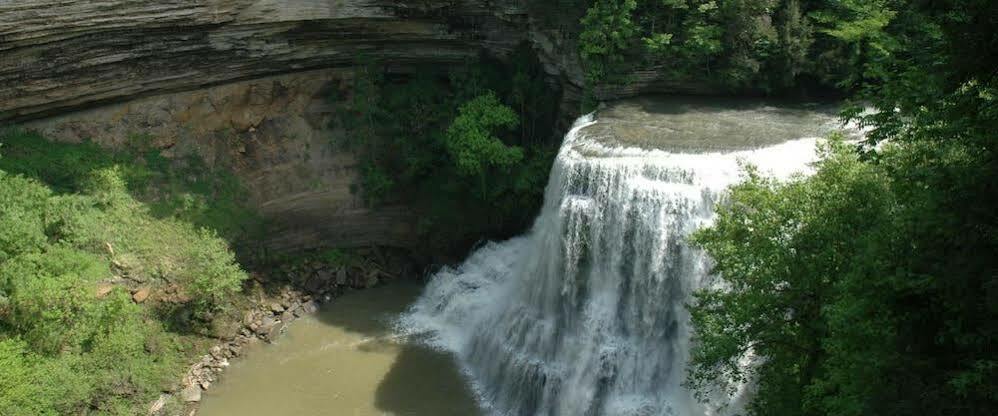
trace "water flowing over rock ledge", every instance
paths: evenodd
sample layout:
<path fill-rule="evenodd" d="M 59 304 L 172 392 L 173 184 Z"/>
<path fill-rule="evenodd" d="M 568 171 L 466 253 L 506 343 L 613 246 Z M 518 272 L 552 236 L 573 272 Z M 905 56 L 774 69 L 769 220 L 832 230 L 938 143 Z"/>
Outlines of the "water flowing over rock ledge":
<path fill-rule="evenodd" d="M 424 294 L 399 324 L 402 332 L 429 333 L 433 344 L 457 354 L 485 406 L 499 414 L 563 416 L 621 416 L 644 415 L 696 416 L 737 414 L 749 388 L 744 382 L 733 395 L 719 394 L 708 403 L 699 403 L 683 385 L 692 336 L 686 306 L 695 290 L 717 284 L 710 274 L 711 261 L 703 252 L 687 243 L 686 236 L 714 219 L 714 207 L 723 202 L 726 188 L 740 179 L 742 160 L 759 166 L 761 173 L 784 177 L 806 171 L 816 156 L 816 140 L 835 127 L 834 117 L 818 112 L 771 107 L 763 103 L 710 101 L 688 105 L 677 101 L 641 100 L 620 102 L 580 119 L 566 137 L 550 175 L 542 211 L 527 235 L 482 247 L 459 266 L 442 270 L 432 278 Z"/>

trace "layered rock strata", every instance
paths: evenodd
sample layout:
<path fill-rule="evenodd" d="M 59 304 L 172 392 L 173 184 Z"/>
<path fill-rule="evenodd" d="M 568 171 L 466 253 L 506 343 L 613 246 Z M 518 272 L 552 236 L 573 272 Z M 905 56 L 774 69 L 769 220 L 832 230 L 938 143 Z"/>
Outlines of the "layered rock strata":
<path fill-rule="evenodd" d="M 484 48 L 500 55 L 527 39 L 527 15 L 519 0 L 426 0 L 410 2 L 371 0 L 123 0 L 82 1 L 20 0 L 0 3 L 0 120 L 23 120 L 161 93 L 195 89 L 208 85 L 312 69 L 349 66 L 362 54 L 398 64 L 417 62 L 460 63 Z"/>

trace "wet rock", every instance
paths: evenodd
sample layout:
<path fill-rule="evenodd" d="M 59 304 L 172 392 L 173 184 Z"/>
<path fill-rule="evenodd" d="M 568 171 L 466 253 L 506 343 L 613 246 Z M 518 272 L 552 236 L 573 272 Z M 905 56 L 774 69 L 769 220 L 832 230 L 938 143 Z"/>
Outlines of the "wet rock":
<path fill-rule="evenodd" d="M 210 349 L 210 354 L 215 360 L 219 360 L 223 358 L 224 358 L 222 354 L 222 350 L 220 346 L 215 346 Z"/>
<path fill-rule="evenodd" d="M 280 313 L 284 311 L 286 309 L 285 308 L 281 303 L 277 302 L 273 302 L 270 306 L 270 310 L 276 314 L 276 313 Z"/>
<path fill-rule="evenodd" d="M 293 320 L 294 319 L 294 315 L 291 310 L 287 310 L 281 314 L 280 319 L 282 322 L 287 323 Z"/>
<path fill-rule="evenodd" d="M 339 285 L 346 285 L 347 283 L 347 273 L 346 268 L 341 268 L 337 270 L 336 275 L 336 284 Z"/>
<path fill-rule="evenodd" d="M 276 340 L 278 336 L 279 336 L 286 326 L 286 322 L 280 322 L 272 326 L 270 330 L 264 337 L 267 342 L 272 342 Z"/>
<path fill-rule="evenodd" d="M 308 314 L 315 313 L 318 309 L 318 304 L 314 301 L 309 301 L 304 304 L 303 303 L 302 309 L 304 313 L 310 313 Z"/>
<path fill-rule="evenodd" d="M 253 323 L 256 319 L 256 316 L 255 311 L 251 310 L 247 310 L 249 311 L 244 312 L 243 317 L 243 321 L 242 321 L 244 325 L 248 326 Z"/>
<path fill-rule="evenodd" d="M 317 276 L 315 276 L 307 282 L 305 286 L 305 290 L 312 293 L 317 293 L 323 289 L 327 285 L 326 281 Z"/>
<path fill-rule="evenodd" d="M 277 324 L 276 320 L 272 316 L 268 316 L 262 319 L 260 325 L 254 331 L 259 335 L 265 337 L 269 335 L 271 331 Z"/>
<path fill-rule="evenodd" d="M 379 283 L 379 277 L 377 271 L 371 271 L 366 277 L 363 284 L 365 288 L 371 288 L 375 286 Z"/>
<path fill-rule="evenodd" d="M 202 394 L 202 389 L 198 384 L 193 384 L 184 388 L 181 392 L 181 399 L 185 402 L 200 402 Z"/>

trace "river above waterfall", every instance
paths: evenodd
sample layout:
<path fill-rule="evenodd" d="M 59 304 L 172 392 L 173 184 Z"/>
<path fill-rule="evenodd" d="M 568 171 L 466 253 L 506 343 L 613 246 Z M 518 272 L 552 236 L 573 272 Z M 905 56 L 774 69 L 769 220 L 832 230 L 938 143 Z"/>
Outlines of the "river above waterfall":
<path fill-rule="evenodd" d="M 472 394 L 451 355 L 393 335 L 392 323 L 418 295 L 422 286 L 414 282 L 399 281 L 385 286 L 346 294 L 323 306 L 317 314 L 297 319 L 274 344 L 257 343 L 246 349 L 242 359 L 235 360 L 220 381 L 205 393 L 198 416 L 230 416 L 237 415 L 298 416 L 321 415 L 354 416 L 474 416 L 480 413 Z"/>

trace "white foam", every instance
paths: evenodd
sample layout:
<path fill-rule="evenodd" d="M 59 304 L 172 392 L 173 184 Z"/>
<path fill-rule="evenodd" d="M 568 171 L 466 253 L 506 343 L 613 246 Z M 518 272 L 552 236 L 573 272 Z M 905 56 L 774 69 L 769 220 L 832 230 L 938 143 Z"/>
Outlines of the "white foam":
<path fill-rule="evenodd" d="M 711 283 L 708 257 L 685 243 L 687 234 L 712 221 L 714 206 L 722 201 L 726 187 L 740 181 L 743 163 L 755 164 L 763 173 L 782 178 L 808 173 L 815 156 L 816 138 L 804 138 L 761 149 L 729 152 L 683 153 L 606 146 L 579 133 L 595 121 L 589 116 L 580 118 L 567 136 L 550 175 L 543 209 L 529 233 L 505 242 L 485 244 L 457 268 L 442 270 L 432 278 L 422 296 L 399 323 L 401 332 L 430 334 L 432 344 L 456 353 L 482 401 L 494 414 L 571 416 L 584 415 L 715 415 L 722 402 L 738 398 L 720 398 L 716 406 L 701 405 L 682 385 L 689 353 L 689 318 L 684 306 L 693 291 Z"/>

